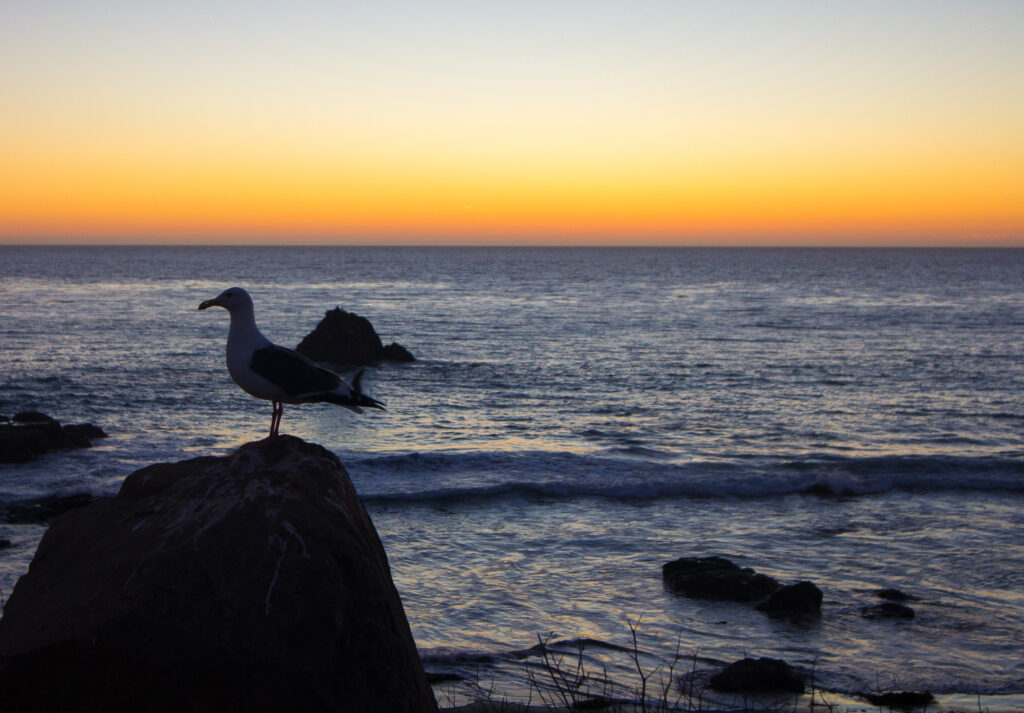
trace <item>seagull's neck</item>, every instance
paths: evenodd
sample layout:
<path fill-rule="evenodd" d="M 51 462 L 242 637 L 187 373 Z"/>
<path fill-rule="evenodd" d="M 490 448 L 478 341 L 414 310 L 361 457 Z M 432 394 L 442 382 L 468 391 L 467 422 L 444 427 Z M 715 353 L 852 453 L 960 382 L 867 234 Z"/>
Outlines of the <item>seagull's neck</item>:
<path fill-rule="evenodd" d="M 229 353 L 236 349 L 247 350 L 252 350 L 264 347 L 271 343 L 265 338 L 256 325 L 252 305 L 244 305 L 233 309 L 230 313 L 230 325 L 227 346 Z"/>

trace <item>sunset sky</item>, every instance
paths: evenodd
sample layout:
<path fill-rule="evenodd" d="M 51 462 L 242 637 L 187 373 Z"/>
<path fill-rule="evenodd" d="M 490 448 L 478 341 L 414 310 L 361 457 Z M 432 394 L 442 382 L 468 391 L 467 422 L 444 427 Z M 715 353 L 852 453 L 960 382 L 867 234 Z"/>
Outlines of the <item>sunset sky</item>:
<path fill-rule="evenodd" d="M 1018 0 L 805 2 L 580 1 L 436 2 L 45 0 L 0 0 L 0 242 L 381 243 L 863 244 L 1024 245 L 1024 3 Z"/>

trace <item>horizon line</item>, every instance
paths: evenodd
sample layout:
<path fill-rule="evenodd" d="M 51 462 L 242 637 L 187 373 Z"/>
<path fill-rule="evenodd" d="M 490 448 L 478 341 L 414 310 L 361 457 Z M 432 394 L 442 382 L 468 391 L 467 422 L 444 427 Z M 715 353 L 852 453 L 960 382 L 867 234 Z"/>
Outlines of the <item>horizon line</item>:
<path fill-rule="evenodd" d="M 847 242 L 836 241 L 830 242 L 702 242 L 682 243 L 650 242 L 564 242 L 494 241 L 382 242 L 288 242 L 166 241 L 131 242 L 96 241 L 27 241 L 7 242 L 0 238 L 0 248 L 180 248 L 184 249 L 207 248 L 370 248 L 405 249 L 415 248 L 574 249 L 774 249 L 901 250 L 1024 250 L 1024 239 L 1011 241 L 983 242 L 954 241 L 929 243 L 887 241 L 883 243 Z"/>

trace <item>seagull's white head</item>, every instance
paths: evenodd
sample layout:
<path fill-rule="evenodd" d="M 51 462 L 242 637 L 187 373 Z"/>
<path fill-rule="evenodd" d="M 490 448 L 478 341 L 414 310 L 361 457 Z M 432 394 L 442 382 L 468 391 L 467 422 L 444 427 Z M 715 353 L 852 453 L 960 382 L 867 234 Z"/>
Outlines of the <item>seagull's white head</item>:
<path fill-rule="evenodd" d="M 218 306 L 227 309 L 229 313 L 233 313 L 237 310 L 247 308 L 252 311 L 253 304 L 252 300 L 247 291 L 239 287 L 233 287 L 225 290 L 215 298 L 202 302 L 198 307 L 199 310 L 204 310 L 210 307 Z"/>

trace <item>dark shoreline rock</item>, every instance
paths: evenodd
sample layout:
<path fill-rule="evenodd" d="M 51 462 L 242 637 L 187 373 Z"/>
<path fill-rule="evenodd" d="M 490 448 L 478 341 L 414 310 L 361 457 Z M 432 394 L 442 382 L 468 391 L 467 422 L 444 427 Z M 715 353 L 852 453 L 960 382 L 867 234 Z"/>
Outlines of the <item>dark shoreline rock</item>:
<path fill-rule="evenodd" d="M 106 437 L 106 433 L 100 428 L 91 424 L 82 424 L 63 426 L 54 418 L 38 412 L 27 411 L 16 414 L 12 419 L 0 422 L 0 463 L 20 463 L 32 460 L 52 451 L 79 448 L 89 448 L 93 439 Z"/>
<path fill-rule="evenodd" d="M 758 659 L 746 658 L 728 665 L 719 673 L 710 678 L 709 684 L 712 689 L 721 692 L 735 693 L 754 692 L 771 692 L 804 693 L 805 685 L 802 678 L 793 667 L 781 660 L 763 657 Z"/>
<path fill-rule="evenodd" d="M 875 706 L 893 708 L 907 709 L 927 706 L 935 700 L 933 695 L 929 692 L 885 692 L 887 693 L 869 694 L 862 696 Z"/>
<path fill-rule="evenodd" d="M 811 582 L 805 581 L 794 584 L 782 586 L 774 592 L 764 601 L 756 605 L 756 609 L 774 616 L 798 616 L 819 614 L 823 597 L 821 590 Z"/>
<path fill-rule="evenodd" d="M 327 312 L 311 333 L 302 339 L 296 350 L 313 361 L 343 366 L 366 366 L 382 361 L 416 361 L 407 349 L 396 343 L 384 346 L 381 339 L 368 319 L 337 307 Z"/>
<path fill-rule="evenodd" d="M 752 602 L 763 600 L 782 586 L 775 578 L 741 567 L 722 557 L 711 556 L 707 557 L 684 557 L 665 564 L 663 568 L 663 581 L 671 590 L 689 597 L 719 601 Z"/>
<path fill-rule="evenodd" d="M 10 594 L 0 625 L 0 711 L 75 711 L 79 713 L 258 713 L 274 711 L 436 713 L 436 703 L 422 667 L 380 540 L 343 466 L 333 454 L 319 446 L 288 436 L 244 446 L 231 455 L 149 466 L 129 475 L 115 498 L 105 498 L 57 517 L 44 535 L 31 566 Z"/>

